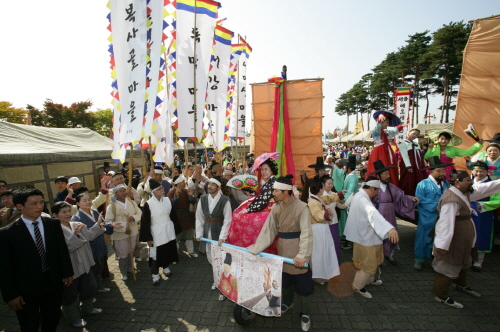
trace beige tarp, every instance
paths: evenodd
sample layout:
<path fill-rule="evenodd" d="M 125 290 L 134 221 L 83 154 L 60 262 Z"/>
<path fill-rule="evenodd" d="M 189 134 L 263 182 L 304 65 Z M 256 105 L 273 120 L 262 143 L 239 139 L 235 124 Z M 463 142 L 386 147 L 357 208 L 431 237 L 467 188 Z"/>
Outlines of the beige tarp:
<path fill-rule="evenodd" d="M 50 128 L 0 122 L 0 144 L 2 147 L 0 150 L 0 167 L 29 165 L 51 163 L 71 162 L 80 161 L 88 161 L 100 159 L 110 159 L 113 141 L 89 129 L 83 128 Z"/>
<path fill-rule="evenodd" d="M 322 104 L 323 100 L 322 85 L 322 79 L 309 79 L 301 80 L 287 81 L 286 88 L 288 103 L 292 145 L 292 150 L 296 173 L 294 176 L 296 180 L 296 184 L 300 184 L 299 177 L 300 170 L 304 169 L 308 170 L 308 176 L 314 175 L 314 170 L 307 168 L 307 165 L 315 164 L 317 156 L 323 156 L 322 143 Z M 252 99 L 253 115 L 251 145 L 251 151 L 257 156 L 265 152 L 270 152 L 271 133 L 274 110 L 274 103 L 275 89 L 273 83 L 260 83 L 256 84 L 252 84 Z"/>
<path fill-rule="evenodd" d="M 491 139 L 494 133 L 500 132 L 500 16 L 476 20 L 474 24 L 467 44 L 464 51 L 464 58 L 460 85 L 457 103 L 457 108 L 453 131 L 464 139 L 460 147 L 466 149 L 476 142 L 463 132 L 471 122 L 482 139 Z M 456 158 L 455 162 L 459 168 L 464 169 L 465 164 L 462 158 Z"/>

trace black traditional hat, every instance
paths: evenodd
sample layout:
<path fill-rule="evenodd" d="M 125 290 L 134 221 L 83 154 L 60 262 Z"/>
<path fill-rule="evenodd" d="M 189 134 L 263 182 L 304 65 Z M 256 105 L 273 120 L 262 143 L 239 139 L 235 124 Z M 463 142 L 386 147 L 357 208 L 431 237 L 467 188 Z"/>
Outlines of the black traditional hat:
<path fill-rule="evenodd" d="M 454 165 L 454 163 L 445 163 L 443 164 L 438 156 L 433 156 L 429 158 L 429 167 L 424 168 L 420 170 L 432 170 L 438 168 L 445 168 L 443 167 Z"/>
<path fill-rule="evenodd" d="M 493 143 L 500 144 L 500 133 L 495 133 L 490 141 L 490 143 Z"/>
<path fill-rule="evenodd" d="M 323 157 L 319 156 L 321 157 L 317 157 L 316 164 L 310 165 L 308 165 L 308 168 L 321 169 L 331 168 L 334 166 L 327 165 L 324 163 L 323 158 Z"/>
<path fill-rule="evenodd" d="M 101 167 L 98 168 L 101 169 L 111 168 L 110 163 L 108 162 L 103 162 L 103 166 Z"/>
<path fill-rule="evenodd" d="M 376 170 L 371 173 L 368 175 L 376 174 L 380 174 L 390 169 L 395 167 L 394 165 L 385 167 L 385 166 L 381 160 L 378 160 L 373 163 L 375 169 Z"/>
<path fill-rule="evenodd" d="M 489 169 L 487 164 L 485 162 L 481 161 L 478 160 L 470 165 L 474 171 L 474 169 L 480 169 L 487 170 Z"/>
<path fill-rule="evenodd" d="M 149 180 L 149 184 L 151 192 L 160 186 L 161 184 L 157 182 L 157 181 L 152 178 L 150 179 Z"/>
<path fill-rule="evenodd" d="M 351 155 L 347 158 L 349 159 L 343 159 L 339 161 L 343 166 L 346 166 L 352 170 L 354 170 L 356 167 L 356 157 L 355 155 Z"/>

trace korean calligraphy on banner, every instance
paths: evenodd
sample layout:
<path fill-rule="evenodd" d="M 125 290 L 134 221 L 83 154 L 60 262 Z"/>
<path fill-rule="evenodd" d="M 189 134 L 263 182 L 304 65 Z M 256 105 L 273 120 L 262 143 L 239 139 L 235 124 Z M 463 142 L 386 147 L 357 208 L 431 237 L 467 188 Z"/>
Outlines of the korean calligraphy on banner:
<path fill-rule="evenodd" d="M 245 128 L 247 116 L 248 113 L 246 107 L 246 80 L 248 60 L 252 49 L 248 43 L 246 43 L 244 39 L 240 37 L 240 43 L 245 46 L 239 59 L 238 70 L 238 78 L 237 85 L 238 89 L 237 94 L 237 102 L 238 106 L 237 113 L 237 118 L 238 124 L 237 135 L 236 135 L 238 139 L 244 139 L 246 132 Z"/>
<path fill-rule="evenodd" d="M 114 112 L 120 116 L 114 118 L 119 120 L 119 132 L 114 133 L 120 145 L 139 141 L 143 136 L 143 130 L 145 106 L 146 72 L 146 40 L 147 36 L 146 21 L 146 0 L 110 0 L 110 17 L 113 47 L 113 57 L 115 68 L 117 91 L 116 99 L 120 102 L 115 104 Z M 153 117 L 153 111 L 149 114 Z"/>
<path fill-rule="evenodd" d="M 209 121 L 209 135 L 206 143 L 212 144 L 217 152 L 225 148 L 224 141 L 224 131 L 226 107 L 229 70 L 229 66 L 231 51 L 231 40 L 235 33 L 218 25 L 215 29 L 214 41 L 215 41 L 208 81 L 209 81 L 207 92 L 207 103 L 206 107 Z"/>
<path fill-rule="evenodd" d="M 177 42 L 176 55 L 177 72 L 183 75 L 177 75 L 176 81 L 178 130 L 178 136 L 183 140 L 190 137 L 203 138 L 203 122 L 209 70 L 215 25 L 219 3 L 211 0 L 177 0 L 176 38 Z"/>
<path fill-rule="evenodd" d="M 238 127 L 237 125 L 238 121 L 237 114 L 238 116 L 237 107 L 238 90 L 237 86 L 238 66 L 239 60 L 242 53 L 246 46 L 242 44 L 233 44 L 232 47 L 232 51 L 230 59 L 230 69 L 228 93 L 228 100 L 226 108 L 226 134 L 225 132 L 226 139 L 236 139 L 238 132 Z"/>
<path fill-rule="evenodd" d="M 400 119 L 402 125 L 410 123 L 411 113 L 410 105 L 411 101 L 411 89 L 409 84 L 405 84 L 396 87 L 394 95 L 394 112 Z M 407 136 L 408 126 L 403 127 L 403 131 L 398 134 L 395 138 L 396 143 L 398 144 L 404 140 Z"/>

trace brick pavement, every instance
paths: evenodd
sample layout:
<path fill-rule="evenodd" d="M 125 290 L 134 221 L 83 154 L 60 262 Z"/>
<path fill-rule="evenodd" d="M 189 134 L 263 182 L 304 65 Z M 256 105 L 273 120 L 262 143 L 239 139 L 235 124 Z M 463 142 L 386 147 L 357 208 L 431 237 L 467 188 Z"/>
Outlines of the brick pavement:
<path fill-rule="evenodd" d="M 486 256 L 483 273 L 469 272 L 469 285 L 482 295 L 479 299 L 454 290 L 450 291 L 451 297 L 465 305 L 464 309 L 455 309 L 435 302 L 431 291 L 434 274 L 428 261 L 421 272 L 413 271 L 413 240 L 416 229 L 413 224 L 399 220 L 401 250 L 396 253 L 397 266 L 387 265 L 382 267 L 383 286 L 368 286 L 374 299 L 366 299 L 349 291 L 349 279 L 352 275 L 352 250 L 342 250 L 342 275 L 330 281 L 329 285 L 317 285 L 313 299 L 312 331 L 500 331 L 500 294 L 499 290 L 500 258 L 498 251 Z M 147 332 L 172 331 L 188 332 L 201 331 L 217 332 L 222 331 L 300 331 L 299 324 L 300 302 L 296 300 L 295 306 L 281 318 L 266 318 L 258 316 L 246 329 L 237 325 L 232 318 L 233 305 L 230 301 L 218 302 L 216 291 L 211 291 L 211 269 L 205 257 L 190 258 L 182 254 L 180 263 L 172 267 L 173 276 L 156 287 L 152 285 L 146 261 L 137 263 L 140 270 L 137 281 L 129 280 L 124 282 L 120 279 L 114 255 L 108 259 L 113 279 L 105 281 L 105 285 L 112 288 L 110 293 L 97 295 L 96 307 L 103 308 L 103 314 L 85 318 L 89 322 L 85 329 L 70 328 L 61 320 L 58 331 L 105 331 L 114 332 L 143 331 Z M 18 331 L 17 321 L 14 313 L 3 304 L 0 308 L 0 331 Z M 342 297 L 334 296 L 329 289 Z M 146 253 L 145 248 L 142 253 L 145 259 Z"/>

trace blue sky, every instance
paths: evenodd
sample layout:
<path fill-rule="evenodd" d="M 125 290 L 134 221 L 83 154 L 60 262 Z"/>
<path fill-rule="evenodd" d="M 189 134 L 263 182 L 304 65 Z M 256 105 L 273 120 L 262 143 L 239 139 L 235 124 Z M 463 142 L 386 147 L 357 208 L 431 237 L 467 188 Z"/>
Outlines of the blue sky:
<path fill-rule="evenodd" d="M 334 113 L 336 99 L 385 58 L 386 54 L 402 46 L 409 35 L 427 30 L 433 31 L 450 22 L 465 21 L 500 14 L 500 2 L 493 0 L 425 0 L 410 2 L 383 0 L 336 1 L 260 0 L 222 0 L 219 17 L 227 17 L 226 27 L 246 37 L 253 49 L 248 65 L 248 83 L 261 82 L 274 75 L 279 75 L 283 64 L 288 65 L 288 79 L 324 77 L 323 131 L 345 126 L 346 119 Z M 27 0 L 23 1 L 3 1 L 0 7 L 0 27 L 2 34 L 3 47 L 0 56 L 0 101 L 11 101 L 17 107 L 25 107 L 28 103 L 40 108 L 46 98 L 67 105 L 77 101 L 92 100 L 94 105 L 93 109 L 110 107 L 110 76 L 108 48 L 107 14 L 106 1 L 64 1 L 60 0 L 42 1 Z M 440 102 L 439 98 L 431 103 L 431 109 L 436 112 Z M 251 108 L 251 92 L 247 97 L 248 108 Z M 350 121 L 350 130 L 355 125 L 353 116 Z"/>

